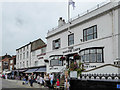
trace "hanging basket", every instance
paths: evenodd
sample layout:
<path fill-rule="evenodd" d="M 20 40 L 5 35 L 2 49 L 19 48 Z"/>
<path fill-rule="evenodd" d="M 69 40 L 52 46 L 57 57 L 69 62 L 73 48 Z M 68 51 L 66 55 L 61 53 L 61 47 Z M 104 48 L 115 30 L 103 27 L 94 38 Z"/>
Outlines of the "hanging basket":
<path fill-rule="evenodd" d="M 66 59 L 64 58 L 66 57 L 61 57 L 60 59 L 61 61 Z"/>
<path fill-rule="evenodd" d="M 77 54 L 75 54 L 74 57 L 75 61 L 77 59 L 80 59 L 80 56 Z"/>

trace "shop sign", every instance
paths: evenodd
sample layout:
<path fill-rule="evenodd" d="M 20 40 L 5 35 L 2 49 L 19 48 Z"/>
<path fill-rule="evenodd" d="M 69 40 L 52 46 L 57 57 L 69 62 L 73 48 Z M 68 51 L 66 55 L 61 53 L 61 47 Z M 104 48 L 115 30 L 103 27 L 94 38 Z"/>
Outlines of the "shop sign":
<path fill-rule="evenodd" d="M 68 50 L 62 52 L 65 53 L 63 54 L 71 52 L 80 51 L 80 48 L 76 48 L 74 49 L 73 47 L 69 47 Z"/>

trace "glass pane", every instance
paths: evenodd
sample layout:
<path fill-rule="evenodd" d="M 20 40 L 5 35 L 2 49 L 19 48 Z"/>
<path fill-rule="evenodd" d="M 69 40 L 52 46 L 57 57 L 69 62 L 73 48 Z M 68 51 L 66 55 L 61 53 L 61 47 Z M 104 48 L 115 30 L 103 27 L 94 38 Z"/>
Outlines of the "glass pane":
<path fill-rule="evenodd" d="M 86 41 L 86 37 L 84 37 L 84 41 Z"/>
<path fill-rule="evenodd" d="M 93 39 L 93 35 L 89 35 L 88 37 L 87 35 L 87 40 L 89 40 Z"/>
<path fill-rule="evenodd" d="M 81 56 L 81 61 L 83 61 L 84 63 L 85 59 L 85 56 L 83 56 L 85 55 Z"/>
<path fill-rule="evenodd" d="M 85 55 L 85 62 L 89 62 L 89 54 L 87 55 Z"/>
<path fill-rule="evenodd" d="M 97 62 L 102 62 L 102 54 L 97 54 Z"/>
<path fill-rule="evenodd" d="M 86 36 L 87 30 L 84 30 L 84 36 Z"/>
<path fill-rule="evenodd" d="M 97 53 L 95 51 L 97 50 L 93 49 L 90 49 L 90 53 Z"/>
<path fill-rule="evenodd" d="M 102 55 L 102 49 L 97 49 L 97 53 L 101 53 Z"/>
<path fill-rule="evenodd" d="M 85 50 L 85 54 L 89 54 L 89 50 Z"/>
<path fill-rule="evenodd" d="M 58 65 L 58 60 L 51 60 L 51 66 L 55 66 Z"/>
<path fill-rule="evenodd" d="M 93 28 L 89 28 L 87 31 L 87 35 L 92 34 L 93 34 Z"/>
<path fill-rule="evenodd" d="M 95 32 L 94 34 L 94 38 L 97 38 L 97 34 Z"/>
<path fill-rule="evenodd" d="M 90 54 L 90 62 L 96 62 L 96 54 Z"/>
<path fill-rule="evenodd" d="M 97 32 L 97 26 L 94 26 L 94 32 Z"/>
<path fill-rule="evenodd" d="M 84 51 L 81 51 L 80 55 L 84 55 Z"/>
<path fill-rule="evenodd" d="M 59 61 L 59 65 L 63 66 L 62 65 L 62 61 Z"/>
<path fill-rule="evenodd" d="M 69 45 L 73 45 L 74 43 L 74 41 L 69 41 Z"/>

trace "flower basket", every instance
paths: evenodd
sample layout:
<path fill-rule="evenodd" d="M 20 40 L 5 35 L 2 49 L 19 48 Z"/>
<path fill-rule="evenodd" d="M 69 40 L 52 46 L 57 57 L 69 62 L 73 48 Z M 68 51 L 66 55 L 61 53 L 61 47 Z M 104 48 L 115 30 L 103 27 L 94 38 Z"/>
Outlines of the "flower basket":
<path fill-rule="evenodd" d="M 80 59 L 80 56 L 77 54 L 75 54 L 74 57 L 75 61 L 77 59 Z"/>
<path fill-rule="evenodd" d="M 66 59 L 64 58 L 66 57 L 61 57 L 60 59 L 61 61 Z"/>

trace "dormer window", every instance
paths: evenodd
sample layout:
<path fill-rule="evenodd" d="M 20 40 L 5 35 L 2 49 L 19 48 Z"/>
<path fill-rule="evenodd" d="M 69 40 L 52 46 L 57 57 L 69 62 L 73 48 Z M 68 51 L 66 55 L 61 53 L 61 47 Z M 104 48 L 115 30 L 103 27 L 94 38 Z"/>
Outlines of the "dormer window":
<path fill-rule="evenodd" d="M 60 39 L 56 39 L 58 40 L 54 40 L 53 43 L 53 51 L 55 49 L 59 49 L 60 47 Z"/>

